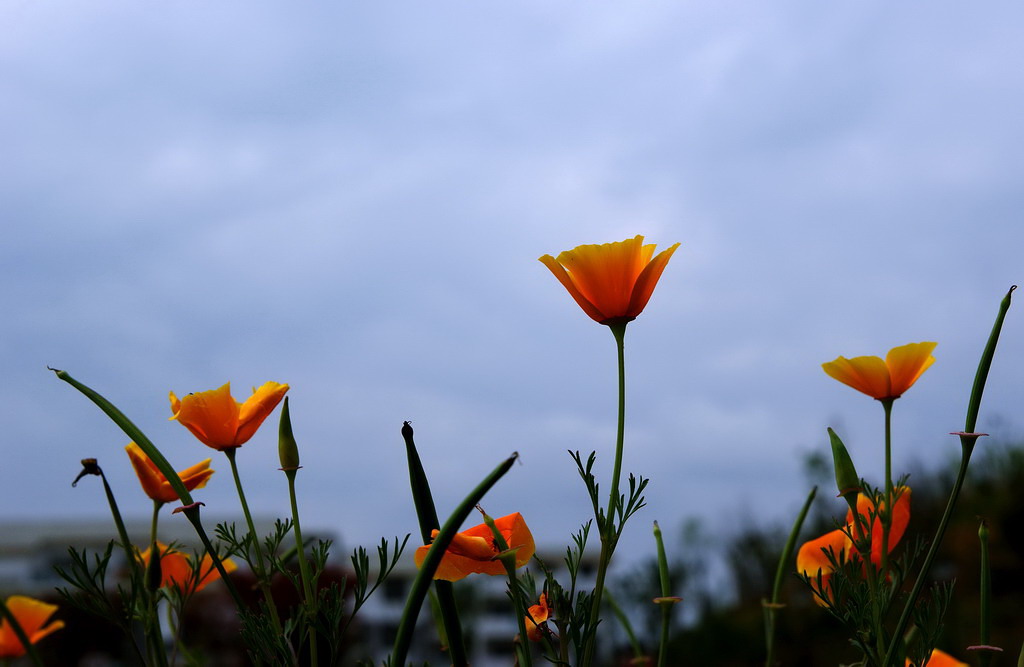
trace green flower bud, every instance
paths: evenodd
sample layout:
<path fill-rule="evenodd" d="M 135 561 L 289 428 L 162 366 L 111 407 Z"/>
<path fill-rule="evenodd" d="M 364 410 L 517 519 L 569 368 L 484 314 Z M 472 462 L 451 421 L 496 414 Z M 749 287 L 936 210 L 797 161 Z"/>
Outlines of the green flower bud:
<path fill-rule="evenodd" d="M 296 441 L 293 435 L 291 423 L 288 398 L 286 396 L 281 414 L 279 430 L 279 458 L 281 465 L 281 469 L 287 472 L 296 470 L 300 467 L 299 462 L 299 455 Z"/>
<path fill-rule="evenodd" d="M 844 444 L 839 437 L 832 429 L 828 428 L 833 456 L 835 475 L 839 495 L 844 497 L 856 512 L 856 498 L 861 489 L 860 480 L 852 460 Z"/>

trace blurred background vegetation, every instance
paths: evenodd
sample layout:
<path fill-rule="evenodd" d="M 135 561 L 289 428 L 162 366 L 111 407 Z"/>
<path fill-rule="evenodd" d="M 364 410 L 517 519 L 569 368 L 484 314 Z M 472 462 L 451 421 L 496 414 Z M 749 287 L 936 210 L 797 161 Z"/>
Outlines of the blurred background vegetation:
<path fill-rule="evenodd" d="M 992 665 L 1016 665 L 1024 634 L 1024 443 L 1010 445 L 983 438 L 976 448 L 961 498 L 931 573 L 932 581 L 955 581 L 952 605 L 946 615 L 940 648 L 969 664 L 978 664 L 966 647 L 980 643 L 978 625 L 980 564 L 978 530 L 981 517 L 990 528 L 990 556 L 993 593 L 992 642 L 1006 651 L 994 659 Z M 674 590 L 685 598 L 678 610 L 668 664 L 726 667 L 764 665 L 764 624 L 760 601 L 770 595 L 779 557 L 791 526 L 782 524 L 762 525 L 751 519 L 730 534 L 718 534 L 718 544 L 701 526 L 691 523 L 684 528 L 682 544 L 670 549 Z M 806 586 L 796 577 L 794 564 L 790 562 L 781 600 L 786 605 L 777 616 L 777 664 L 797 667 L 845 664 L 856 658 L 839 623 L 814 603 Z M 942 462 L 917 463 L 908 470 L 913 494 L 910 526 L 896 553 L 902 553 L 918 540 L 927 545 L 937 526 L 956 475 L 958 458 Z M 646 650 L 653 654 L 658 634 L 659 613 L 650 600 L 658 595 L 657 569 L 653 558 L 619 580 L 616 594 L 633 609 L 635 628 Z M 845 503 L 831 497 L 835 485 L 830 462 L 813 454 L 806 462 L 808 486 L 819 485 L 819 492 L 796 545 L 835 528 L 835 518 L 845 516 Z M 624 645 L 619 663 L 628 664 L 631 653 Z M 714 544 L 709 550 L 696 547 L 703 544 Z"/>

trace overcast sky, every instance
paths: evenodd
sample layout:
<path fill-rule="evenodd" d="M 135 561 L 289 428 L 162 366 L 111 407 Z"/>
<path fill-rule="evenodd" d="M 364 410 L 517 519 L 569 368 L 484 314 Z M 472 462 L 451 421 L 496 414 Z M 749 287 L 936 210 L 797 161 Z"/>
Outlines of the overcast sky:
<path fill-rule="evenodd" d="M 936 363 L 895 407 L 895 466 L 955 458 L 971 379 L 1001 297 L 1022 275 L 1024 188 L 1024 6 L 1016 2 L 654 2 L 142 2 L 5 0 L 0 5 L 0 313 L 3 518 L 106 516 L 98 485 L 69 486 L 83 456 L 99 457 L 127 514 L 147 517 L 149 509 L 123 451 L 126 439 L 99 411 L 45 368 L 60 367 L 109 397 L 145 430 L 179 469 L 213 454 L 217 475 L 197 496 L 213 517 L 238 513 L 227 462 L 168 419 L 168 390 L 182 395 L 232 382 L 237 398 L 268 380 L 290 383 L 292 415 L 301 450 L 300 502 L 307 527 L 338 531 L 346 547 L 416 530 L 399 428 L 411 419 L 442 515 L 512 450 L 523 458 L 484 501 L 491 515 L 522 511 L 540 543 L 562 545 L 588 516 L 590 506 L 566 449 L 597 450 L 605 489 L 615 438 L 613 336 L 585 316 L 537 258 L 582 244 L 614 241 L 640 234 L 662 247 L 681 242 L 645 312 L 626 332 L 629 396 L 625 470 L 650 476 L 649 503 L 627 531 L 624 550 L 652 552 L 651 520 L 671 531 L 689 516 L 724 530 L 741 520 L 791 521 L 808 490 L 801 459 L 827 448 L 826 425 L 840 430 L 865 477 L 882 483 L 882 410 L 876 402 L 825 376 L 819 365 L 840 355 L 878 354 L 908 342 L 937 340 Z M 1022 437 L 1022 319 L 1011 309 L 978 426 L 1003 440 Z M 237 456 L 256 514 L 287 514 L 286 479 L 276 468 L 276 415 Z"/>

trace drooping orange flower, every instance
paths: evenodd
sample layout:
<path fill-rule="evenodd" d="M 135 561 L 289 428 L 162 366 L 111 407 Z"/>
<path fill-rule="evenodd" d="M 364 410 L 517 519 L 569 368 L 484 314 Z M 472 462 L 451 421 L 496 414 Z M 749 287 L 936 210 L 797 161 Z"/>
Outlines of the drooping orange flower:
<path fill-rule="evenodd" d="M 178 500 L 178 496 L 163 474 L 138 445 L 133 442 L 126 446 L 126 450 L 144 491 L 152 500 L 163 503 L 172 502 Z M 188 491 L 204 487 L 214 471 L 209 468 L 211 461 L 209 458 L 177 473 Z"/>
<path fill-rule="evenodd" d="M 434 579 L 456 581 L 475 573 L 493 575 L 501 575 L 506 573 L 503 563 L 497 557 L 500 553 L 490 528 L 484 523 L 457 534 L 447 549 L 435 574 Z M 535 552 L 535 545 L 533 537 L 521 514 L 515 513 L 493 520 L 496 526 L 503 537 L 510 550 L 515 550 L 516 569 L 527 564 Z M 414 557 L 416 566 L 420 567 L 429 549 L 429 544 L 417 548 Z M 434 530 L 431 537 L 435 537 L 439 531 Z"/>
<path fill-rule="evenodd" d="M 170 419 L 177 420 L 186 427 L 203 443 L 215 449 L 224 450 L 239 447 L 250 439 L 265 419 L 274 409 L 289 389 L 289 385 L 268 381 L 260 387 L 243 403 L 237 402 L 230 393 L 230 382 L 217 389 L 187 395 L 179 400 L 173 391 L 169 395 L 173 415 Z"/>
<path fill-rule="evenodd" d="M 57 605 L 49 604 L 26 596 L 14 595 L 6 598 L 6 605 L 8 609 L 15 618 L 32 645 L 52 633 L 64 627 L 64 622 L 60 620 L 48 622 L 53 614 L 58 610 Z M 6 618 L 0 621 L 0 658 L 15 658 L 24 655 L 27 651 Z"/>
<path fill-rule="evenodd" d="M 644 236 L 639 235 L 626 241 L 594 245 L 582 245 L 559 254 L 556 258 L 546 254 L 539 258 L 563 285 L 588 316 L 602 324 L 631 321 L 641 313 L 647 304 L 662 273 L 672 255 L 680 244 L 675 244 L 654 257 L 656 244 L 643 245 Z"/>
<path fill-rule="evenodd" d="M 926 667 L 969 667 L 968 664 L 957 660 L 951 656 L 935 648 L 930 655 L 926 663 Z M 912 663 L 910 659 L 906 659 L 906 667 L 911 667 Z"/>
<path fill-rule="evenodd" d="M 220 579 L 220 574 L 213 562 L 212 557 L 208 554 L 204 554 L 197 571 L 193 563 L 194 559 L 164 544 L 157 542 L 157 547 L 160 554 L 161 581 L 159 587 L 174 587 L 183 593 L 189 594 L 198 592 L 214 581 Z M 237 569 L 237 564 L 229 558 L 225 558 L 221 561 L 226 572 L 231 573 Z M 144 552 L 139 556 L 144 564 L 148 567 L 152 554 L 152 547 Z"/>
<path fill-rule="evenodd" d="M 817 592 L 831 598 L 830 578 L 834 569 L 826 553 L 830 551 L 837 561 L 856 560 L 860 557 L 846 531 L 856 537 L 858 528 L 854 524 L 853 510 L 847 510 L 846 530 L 836 529 L 802 545 L 797 554 L 797 571 L 810 578 L 813 587 L 817 590 L 816 577 L 821 572 L 822 589 Z M 909 523 L 911 489 L 903 485 L 894 490 L 897 497 L 893 511 L 888 544 L 890 554 L 901 539 Z M 871 560 L 875 567 L 880 566 L 883 546 L 883 531 L 881 520 L 877 515 L 870 526 L 871 542 Z M 864 494 L 859 494 L 857 502 L 858 513 L 863 517 L 859 530 L 865 530 L 872 514 L 875 510 L 875 502 Z M 824 601 L 815 595 L 815 601 L 824 606 Z M 883 501 L 880 506 L 884 510 L 885 505 Z"/>
<path fill-rule="evenodd" d="M 892 400 L 898 398 L 912 386 L 917 380 L 935 361 L 932 352 L 937 345 L 934 341 L 908 344 L 890 349 L 884 361 L 876 356 L 863 356 L 850 359 L 841 356 L 833 361 L 822 364 L 824 371 L 833 378 L 878 400 Z"/>
<path fill-rule="evenodd" d="M 541 624 L 547 621 L 550 616 L 550 609 L 546 593 L 542 593 L 539 598 L 539 603 L 528 608 L 528 614 L 525 618 L 525 626 L 528 639 L 532 641 L 540 641 L 542 635 Z"/>

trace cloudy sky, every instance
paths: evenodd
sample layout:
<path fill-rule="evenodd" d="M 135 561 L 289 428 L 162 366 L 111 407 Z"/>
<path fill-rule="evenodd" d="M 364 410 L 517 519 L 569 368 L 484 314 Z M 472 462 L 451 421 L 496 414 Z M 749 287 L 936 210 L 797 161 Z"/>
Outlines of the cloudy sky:
<path fill-rule="evenodd" d="M 840 355 L 880 354 L 911 341 L 938 340 L 937 363 L 895 407 L 896 469 L 918 460 L 936 466 L 956 456 L 970 381 L 1001 297 L 1022 273 L 1024 189 L 1024 7 L 1018 3 L 758 2 L 265 2 L 166 2 L 6 0 L 0 5 L 0 309 L 3 313 L 0 398 L 5 457 L 0 518 L 104 517 L 98 485 L 69 486 L 84 456 L 98 456 L 129 515 L 150 511 L 124 455 L 125 437 L 92 405 L 45 369 L 61 367 L 118 403 L 180 469 L 212 454 L 219 472 L 198 497 L 216 517 L 238 512 L 226 461 L 171 421 L 167 397 L 232 383 L 237 397 L 268 380 L 288 382 L 303 464 L 299 496 L 308 529 L 333 529 L 350 546 L 415 530 L 399 428 L 411 419 L 442 514 L 513 450 L 523 459 L 484 501 L 494 516 L 520 510 L 542 543 L 564 545 L 590 511 L 567 449 L 596 450 L 606 479 L 615 441 L 613 336 L 585 316 L 537 259 L 541 254 L 644 234 L 651 243 L 681 243 L 645 313 L 627 330 L 628 424 L 625 469 L 651 477 L 649 504 L 626 533 L 625 550 L 650 552 L 649 521 L 670 529 L 691 516 L 726 530 L 737 521 L 790 521 L 808 490 L 802 458 L 827 446 L 826 425 L 840 430 L 867 478 L 881 481 L 882 415 L 879 404 L 826 377 L 819 365 Z M 1022 437 L 1023 320 L 1011 309 L 978 426 L 1002 439 Z M 238 455 L 256 513 L 286 514 L 285 479 L 277 470 L 275 417 Z"/>

